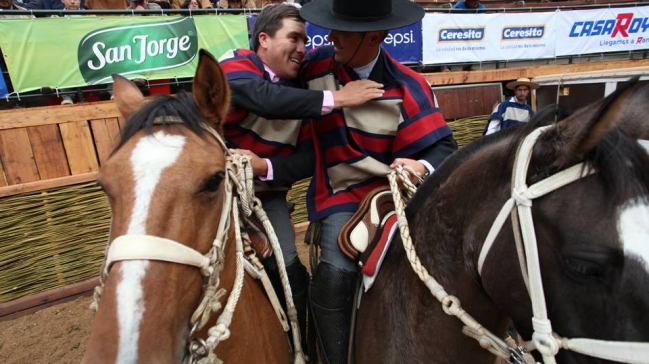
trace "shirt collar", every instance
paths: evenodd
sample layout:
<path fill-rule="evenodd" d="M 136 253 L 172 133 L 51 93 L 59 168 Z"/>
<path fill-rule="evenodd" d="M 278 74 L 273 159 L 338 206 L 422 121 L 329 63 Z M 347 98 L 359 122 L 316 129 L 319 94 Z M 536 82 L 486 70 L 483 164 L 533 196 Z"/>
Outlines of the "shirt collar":
<path fill-rule="evenodd" d="M 356 68 L 353 68 L 353 69 L 359 77 L 361 79 L 368 79 L 371 72 L 378 60 L 380 53 L 380 49 L 379 51 L 374 59 L 369 63 L 367 65 Z"/>
<path fill-rule="evenodd" d="M 516 96 L 512 97 L 509 101 L 514 103 L 518 103 L 518 101 L 516 97 L 514 97 Z M 527 104 L 527 100 L 524 100 L 526 101 L 522 104 Z"/>
<path fill-rule="evenodd" d="M 276 83 L 280 81 L 280 78 L 271 70 L 269 66 L 268 66 L 264 63 L 263 65 L 266 72 L 268 73 L 270 80 L 272 83 Z"/>

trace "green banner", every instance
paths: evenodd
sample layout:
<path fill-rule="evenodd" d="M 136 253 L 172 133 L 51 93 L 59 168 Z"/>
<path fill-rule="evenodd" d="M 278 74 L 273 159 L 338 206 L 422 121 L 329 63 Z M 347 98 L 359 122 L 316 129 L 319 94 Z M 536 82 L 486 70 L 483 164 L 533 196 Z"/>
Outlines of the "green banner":
<path fill-rule="evenodd" d="M 246 16 L 229 16 L 201 15 L 192 17 L 162 16 L 84 16 L 60 18 L 13 19 L 0 19 L 0 47 L 4 55 L 10 77 L 15 91 L 22 92 L 40 89 L 43 85 L 60 89 L 113 82 L 110 75 L 118 73 L 128 78 L 169 79 L 193 77 L 197 61 L 198 49 L 205 49 L 218 58 L 228 50 L 248 47 L 248 34 Z"/>

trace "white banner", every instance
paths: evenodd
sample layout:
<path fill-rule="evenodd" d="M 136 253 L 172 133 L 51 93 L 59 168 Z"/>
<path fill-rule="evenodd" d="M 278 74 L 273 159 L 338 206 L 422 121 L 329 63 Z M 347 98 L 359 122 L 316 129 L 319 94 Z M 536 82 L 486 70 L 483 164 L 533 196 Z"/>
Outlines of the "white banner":
<path fill-rule="evenodd" d="M 557 29 L 555 51 L 557 56 L 620 51 L 629 51 L 649 48 L 649 6 L 629 8 L 617 8 L 562 12 L 556 14 Z"/>
<path fill-rule="evenodd" d="M 470 14 L 429 13 L 425 16 L 422 23 L 423 41 L 422 63 L 427 64 L 444 64 L 448 63 L 544 59 L 572 55 L 649 49 L 649 6 L 628 8 L 604 9 L 557 12 Z"/>
<path fill-rule="evenodd" d="M 423 62 L 433 64 L 463 62 L 478 62 L 483 61 L 550 58 L 554 57 L 554 30 L 553 21 L 554 13 L 522 13 L 472 14 L 444 14 L 434 13 L 425 15 L 422 28 L 424 36 L 423 41 Z"/>

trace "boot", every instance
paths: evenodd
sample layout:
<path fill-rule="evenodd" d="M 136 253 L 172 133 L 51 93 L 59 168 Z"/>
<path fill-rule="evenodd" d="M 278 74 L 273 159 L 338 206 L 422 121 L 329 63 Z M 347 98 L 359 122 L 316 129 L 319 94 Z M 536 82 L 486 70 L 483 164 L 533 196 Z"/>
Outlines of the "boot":
<path fill-rule="evenodd" d="M 335 268 L 325 263 L 319 263 L 316 272 L 310 286 L 310 307 L 314 321 L 314 326 L 320 345 L 322 361 L 326 364 L 343 364 L 347 363 L 350 328 L 354 293 L 358 274 L 354 272 L 346 272 Z"/>
<path fill-rule="evenodd" d="M 307 321 L 308 285 L 310 278 L 306 269 L 298 258 L 287 264 L 286 269 L 295 307 L 296 307 L 298 322 L 300 330 L 302 348 L 305 354 L 310 355 L 309 346 L 307 340 Z M 284 291 L 282 287 L 281 280 L 276 264 L 268 264 L 266 268 L 269 278 L 275 290 L 282 307 L 286 313 L 287 307 Z"/>

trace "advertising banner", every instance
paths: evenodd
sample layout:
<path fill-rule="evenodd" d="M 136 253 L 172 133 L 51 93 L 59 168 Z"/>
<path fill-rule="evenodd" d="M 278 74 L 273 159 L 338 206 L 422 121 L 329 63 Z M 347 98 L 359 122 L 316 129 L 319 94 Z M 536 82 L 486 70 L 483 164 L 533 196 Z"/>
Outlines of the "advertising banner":
<path fill-rule="evenodd" d="M 554 57 L 554 25 L 553 13 L 512 13 L 482 14 L 446 14 L 434 13 L 427 14 L 423 20 L 423 63 L 428 64 L 439 64 L 463 62 L 477 62 L 499 60 L 534 59 Z"/>
<path fill-rule="evenodd" d="M 8 92 L 8 88 L 4 79 L 4 77 L 2 77 L 2 73 L 4 73 L 4 69 L 3 71 L 1 64 L 0 67 L 0 98 L 5 98 Z"/>
<path fill-rule="evenodd" d="M 117 73 L 129 78 L 168 79 L 193 77 L 197 61 L 198 50 L 202 48 L 210 52 L 217 58 L 228 50 L 235 48 L 244 48 L 248 46 L 248 34 L 245 16 L 215 16 L 206 15 L 193 17 L 125 16 L 112 16 L 102 17 L 86 16 L 70 18 L 22 19 L 0 20 L 0 43 L 15 92 L 22 92 L 39 89 L 43 86 L 54 88 L 65 88 L 108 83 L 112 82 L 111 74 Z"/>
<path fill-rule="evenodd" d="M 401 63 L 420 63 L 422 59 L 422 23 L 419 22 L 410 26 L 391 30 L 383 42 L 383 46 L 391 56 Z M 327 36 L 331 30 L 322 28 L 312 24 L 307 24 L 307 31 L 308 37 L 306 45 L 307 51 L 323 45 L 333 44 L 327 40 Z"/>
<path fill-rule="evenodd" d="M 621 8 L 612 8 L 592 10 L 561 12 L 556 14 L 557 27 L 555 51 L 557 56 L 619 51 L 630 51 L 649 48 L 649 7 Z"/>
<path fill-rule="evenodd" d="M 393 58 L 402 63 L 420 63 L 422 59 L 422 24 L 419 22 L 410 26 L 397 29 L 391 30 L 383 43 L 384 47 Z M 308 37 L 306 44 L 307 52 L 322 45 L 328 45 L 333 44 L 326 38 L 331 30 L 307 23 L 306 28 Z M 249 25 L 251 36 L 255 21 L 257 16 L 255 15 L 249 18 Z"/>

